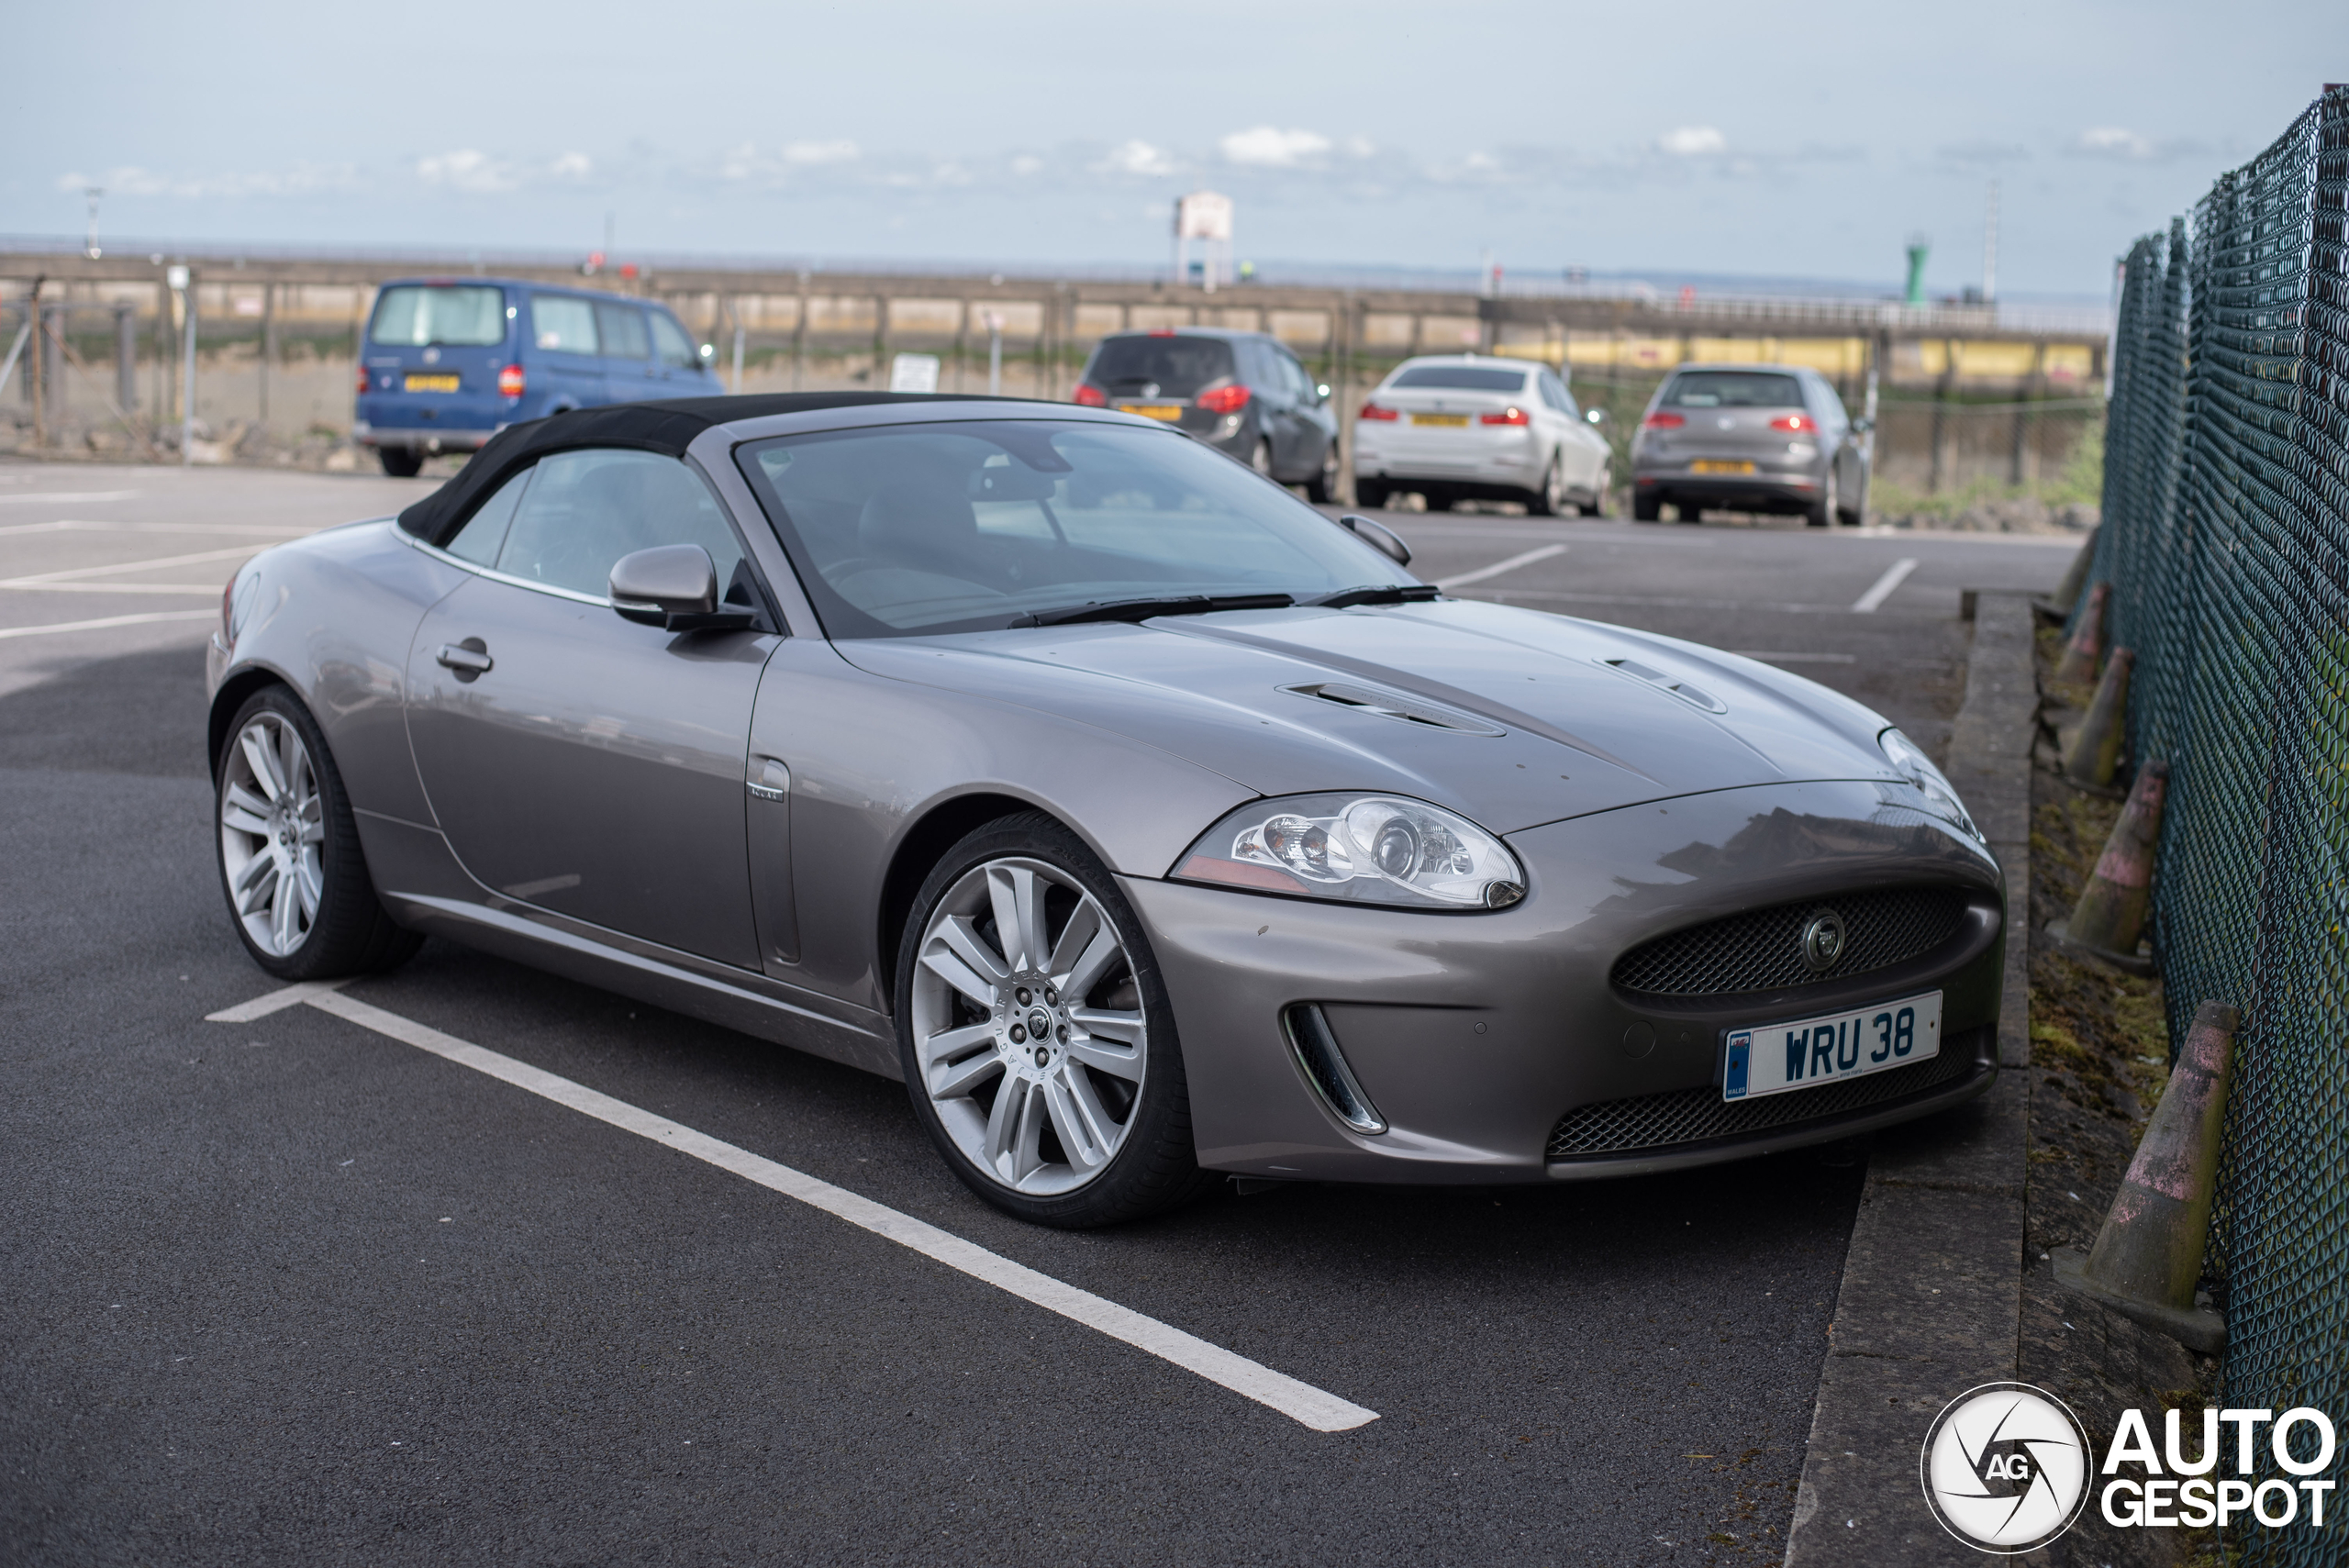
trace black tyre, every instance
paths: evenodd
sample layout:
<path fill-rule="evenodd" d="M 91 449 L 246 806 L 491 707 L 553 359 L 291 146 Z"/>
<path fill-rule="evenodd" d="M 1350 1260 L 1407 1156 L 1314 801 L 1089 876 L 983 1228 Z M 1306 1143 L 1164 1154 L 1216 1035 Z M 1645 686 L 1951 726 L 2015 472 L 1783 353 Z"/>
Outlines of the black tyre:
<path fill-rule="evenodd" d="M 1832 526 L 1839 509 L 1837 495 L 1838 489 L 1834 466 L 1831 462 L 1828 468 L 1820 497 L 1802 509 L 1808 527 L 1823 528 Z"/>
<path fill-rule="evenodd" d="M 1633 520 L 1643 522 L 1655 522 L 1660 520 L 1663 504 L 1660 496 L 1653 492 L 1641 492 L 1635 489 L 1632 505 Z"/>
<path fill-rule="evenodd" d="M 1391 496 L 1388 488 L 1384 482 L 1357 477 L 1355 484 L 1355 506 L 1366 509 L 1377 509 L 1385 507 Z"/>
<path fill-rule="evenodd" d="M 417 476 L 425 461 L 423 453 L 412 448 L 385 446 L 378 449 L 379 461 L 385 473 L 393 477 L 408 478 Z"/>
<path fill-rule="evenodd" d="M 1106 866 L 1063 825 L 1041 813 L 1022 813 L 975 829 L 939 861 L 917 895 L 896 957 L 896 1027 L 904 1073 L 917 1117 L 955 1174 L 989 1205 L 1029 1222 L 1073 1229 L 1123 1222 L 1171 1208 L 1206 1191 L 1215 1179 L 1197 1167 L 1183 1063 L 1174 1018 L 1142 928 Z"/>
<path fill-rule="evenodd" d="M 1337 500 L 1337 484 L 1339 474 L 1339 453 L 1337 440 L 1333 438 L 1327 443 L 1319 469 L 1305 482 L 1308 498 L 1315 503 L 1330 504 Z"/>
<path fill-rule="evenodd" d="M 1269 479 L 1275 479 L 1272 442 L 1267 439 L 1261 439 L 1253 450 L 1251 459 L 1251 466 L 1260 474 Z"/>
<path fill-rule="evenodd" d="M 272 974 L 291 981 L 328 979 L 387 969 L 412 956 L 422 938 L 394 924 L 373 887 L 346 792 L 318 726 L 289 688 L 274 684 L 255 694 L 239 709 L 230 726 L 215 770 L 217 864 L 235 929 L 255 963 Z"/>
<path fill-rule="evenodd" d="M 1583 517 L 1590 518 L 1605 518 L 1609 514 L 1612 485 L 1611 464 L 1603 464 L 1598 475 L 1589 501 L 1580 505 L 1579 511 Z"/>
<path fill-rule="evenodd" d="M 1675 504 L 1675 517 L 1679 522 L 1691 525 L 1701 523 L 1703 515 L 1703 507 L 1693 501 L 1683 500 Z"/>

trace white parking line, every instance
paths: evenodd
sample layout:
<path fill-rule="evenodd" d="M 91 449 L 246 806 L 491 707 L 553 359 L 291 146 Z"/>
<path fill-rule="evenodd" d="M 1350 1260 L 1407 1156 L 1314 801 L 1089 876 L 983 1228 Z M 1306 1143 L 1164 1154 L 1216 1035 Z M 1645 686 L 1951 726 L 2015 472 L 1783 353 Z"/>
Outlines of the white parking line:
<path fill-rule="evenodd" d="M 1541 561 L 1566 553 L 1569 547 L 1563 543 L 1554 543 L 1520 553 L 1486 567 L 1436 580 L 1434 585 L 1443 590 L 1488 579 Z"/>
<path fill-rule="evenodd" d="M 194 594 L 217 595 L 221 589 L 208 584 L 129 584 L 111 582 L 86 582 L 0 581 L 0 591 L 144 595 Z"/>
<path fill-rule="evenodd" d="M 0 536 L 67 531 L 116 532 L 141 532 L 208 535 L 257 534 L 278 538 L 300 538 L 317 530 L 308 528 L 228 522 L 213 523 L 141 522 L 67 518 L 38 523 L 0 526 Z"/>
<path fill-rule="evenodd" d="M 303 1003 L 697 1159 L 801 1201 L 1015 1296 L 1163 1359 L 1319 1431 L 1344 1431 L 1378 1418 L 1378 1414 L 1078 1288 L 1066 1284 L 880 1204 L 535 1067 L 340 994 L 331 985 L 295 985 L 210 1016 L 211 1021 L 239 1022 Z"/>
<path fill-rule="evenodd" d="M 0 580 L 0 588 L 21 588 L 89 578 L 128 573 L 149 569 L 247 559 L 257 552 L 254 546 L 240 546 L 167 557 L 67 569 Z"/>
<path fill-rule="evenodd" d="M 51 634 L 102 629 L 132 625 L 188 620 L 217 620 L 219 613 L 215 609 L 203 609 L 139 613 L 69 622 L 0 628 L 0 639 L 13 639 Z"/>
<path fill-rule="evenodd" d="M 85 492 L 47 492 L 39 491 L 0 495 L 0 504 L 49 503 L 88 503 L 109 502 L 131 498 L 140 494 L 136 490 Z"/>
<path fill-rule="evenodd" d="M 1854 614 L 1874 614 L 1879 607 L 1920 564 L 1916 558 L 1902 558 L 1885 572 L 1876 581 L 1851 607 Z"/>

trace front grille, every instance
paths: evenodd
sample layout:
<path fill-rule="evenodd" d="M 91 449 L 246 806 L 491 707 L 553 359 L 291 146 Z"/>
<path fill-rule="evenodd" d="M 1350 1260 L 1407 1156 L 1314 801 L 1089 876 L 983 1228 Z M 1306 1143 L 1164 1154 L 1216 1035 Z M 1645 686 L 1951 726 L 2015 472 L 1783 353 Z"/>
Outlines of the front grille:
<path fill-rule="evenodd" d="M 1943 1052 L 1932 1060 L 1835 1084 L 1751 1099 L 1724 1102 L 1717 1085 L 1586 1105 L 1568 1113 L 1554 1129 L 1545 1152 L 1551 1161 L 1645 1151 L 1759 1132 L 1865 1108 L 1949 1084 L 1976 1067 L 1971 1037 L 1945 1040 Z"/>
<path fill-rule="evenodd" d="M 1668 934 L 1636 947 L 1617 962 L 1612 973 L 1613 984 L 1626 991 L 1654 995 L 1687 996 L 1776 989 L 1842 979 L 1890 966 L 1928 953 L 1956 936 L 1964 918 L 1968 895 L 1957 887 L 1931 887 L 1876 891 L 1795 902 L 1746 912 Z M 1842 919 L 1847 935 L 1841 958 L 1825 971 L 1814 971 L 1803 961 L 1802 932 L 1813 916 L 1831 910 Z"/>

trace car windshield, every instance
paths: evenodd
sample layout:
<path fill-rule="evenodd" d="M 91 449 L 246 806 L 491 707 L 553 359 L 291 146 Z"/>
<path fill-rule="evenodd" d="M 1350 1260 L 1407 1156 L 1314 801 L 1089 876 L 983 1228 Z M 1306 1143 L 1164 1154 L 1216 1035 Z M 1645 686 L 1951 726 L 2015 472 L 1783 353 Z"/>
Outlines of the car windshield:
<path fill-rule="evenodd" d="M 1519 370 L 1439 364 L 1408 368 L 1398 373 L 1389 384 L 1393 389 L 1440 389 L 1512 393 L 1523 391 L 1527 373 Z"/>
<path fill-rule="evenodd" d="M 1300 601 L 1360 586 L 1412 584 L 1387 558 L 1251 470 L 1176 432 L 1071 421 L 1008 419 L 874 428 L 777 439 L 748 448 L 741 461 L 832 638 L 864 638 L 998 628 L 1137 600 L 1283 595 Z"/>
<path fill-rule="evenodd" d="M 1215 382 L 1229 380 L 1236 374 L 1233 349 L 1228 340 L 1207 337 L 1137 335 L 1105 339 L 1089 371 L 1087 379 L 1112 393 L 1143 393 L 1145 388 L 1155 386 L 1155 395 L 1186 399 Z"/>
<path fill-rule="evenodd" d="M 1677 407 L 1800 408 L 1803 405 L 1800 384 L 1796 377 L 1783 373 L 1732 372 L 1689 372 L 1677 376 L 1666 389 L 1661 405 Z"/>
<path fill-rule="evenodd" d="M 494 286 L 464 285 L 397 285 L 382 291 L 369 337 L 373 344 L 386 346 L 492 346 L 502 342 L 507 334 L 503 290 Z"/>

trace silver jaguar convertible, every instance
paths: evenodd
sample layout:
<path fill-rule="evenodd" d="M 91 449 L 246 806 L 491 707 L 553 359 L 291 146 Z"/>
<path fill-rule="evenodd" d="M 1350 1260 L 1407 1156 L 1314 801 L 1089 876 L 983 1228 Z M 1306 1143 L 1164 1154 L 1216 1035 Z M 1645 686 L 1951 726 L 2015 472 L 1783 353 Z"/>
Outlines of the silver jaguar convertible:
<path fill-rule="evenodd" d="M 1992 1082 L 2004 937 L 2000 871 L 1948 783 L 1912 742 L 1855 703 L 1758 662 L 1620 628 L 1447 597 L 1407 573 L 1408 547 L 1366 517 L 1330 518 L 1182 432 L 1117 412 L 1012 400 L 799 394 L 600 407 L 511 428 L 417 506 L 264 550 L 230 583 L 207 666 L 220 871 L 234 929 L 260 966 L 291 981 L 383 970 L 437 935 L 894 1078 L 955 1173 L 989 1202 L 1034 1222 L 1095 1226 L 1163 1209 L 1222 1178 L 1479 1184 L 1576 1180 L 1725 1161 L 1897 1124 L 1979 1095 Z"/>

